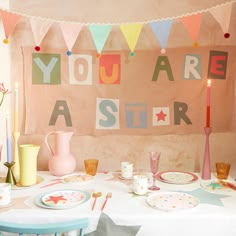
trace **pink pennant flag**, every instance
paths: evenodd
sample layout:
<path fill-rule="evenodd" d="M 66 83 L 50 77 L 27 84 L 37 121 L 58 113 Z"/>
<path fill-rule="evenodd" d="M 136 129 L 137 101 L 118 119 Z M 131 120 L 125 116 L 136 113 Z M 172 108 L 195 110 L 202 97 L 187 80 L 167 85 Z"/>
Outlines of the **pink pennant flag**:
<path fill-rule="evenodd" d="M 194 47 L 198 47 L 198 38 L 201 24 L 202 18 L 202 13 L 198 13 L 198 14 L 193 15 L 180 18 L 180 20 L 185 27 L 191 37 L 194 41 Z"/>
<path fill-rule="evenodd" d="M 224 37 L 227 38 L 229 38 L 230 37 L 229 28 L 231 14 L 232 8 L 232 3 L 216 8 L 214 8 L 209 11 L 218 22 L 220 25 L 224 33 Z"/>
<path fill-rule="evenodd" d="M 30 22 L 34 38 L 35 43 L 36 45 L 35 49 L 36 51 L 40 51 L 40 46 L 41 42 L 48 31 L 53 22 L 46 20 L 44 20 L 33 18 L 29 20 L 31 21 Z"/>
<path fill-rule="evenodd" d="M 72 49 L 78 36 L 84 25 L 85 24 L 68 23 L 61 22 L 60 25 L 61 30 L 63 34 L 64 39 L 67 46 L 68 50 L 67 54 L 68 56 L 72 54 Z"/>
<path fill-rule="evenodd" d="M 6 11 L 0 10 L 0 14 L 1 16 L 4 29 L 5 33 L 5 39 L 2 41 L 6 44 L 8 44 L 9 40 L 8 42 L 9 35 L 10 36 L 19 20 L 23 17 L 21 16 L 16 14 L 10 13 Z"/>

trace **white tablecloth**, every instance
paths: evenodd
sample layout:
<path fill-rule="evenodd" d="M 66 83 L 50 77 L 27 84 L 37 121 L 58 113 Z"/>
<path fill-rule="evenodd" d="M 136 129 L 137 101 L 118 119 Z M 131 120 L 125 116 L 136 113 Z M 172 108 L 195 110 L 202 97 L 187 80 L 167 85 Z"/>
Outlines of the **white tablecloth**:
<path fill-rule="evenodd" d="M 104 201 L 107 192 L 112 192 L 112 197 L 107 204 L 104 211 L 116 224 L 125 225 L 142 225 L 137 236 L 168 236 L 173 235 L 178 236 L 197 236 L 201 235 L 228 236 L 236 236 L 236 191 L 230 193 L 226 193 L 227 197 L 218 198 L 223 205 L 217 204 L 214 199 L 213 194 L 206 195 L 208 199 L 200 199 L 200 204 L 196 207 L 191 209 L 166 212 L 151 208 L 146 202 L 146 196 L 133 196 L 131 193 L 130 182 L 119 179 L 118 174 L 106 173 L 98 173 L 93 180 L 83 183 L 67 184 L 61 183 L 45 188 L 39 188 L 48 183 L 52 183 L 52 179 L 58 178 L 51 175 L 47 172 L 39 172 L 39 176 L 43 177 L 43 182 L 35 186 L 15 189 L 12 190 L 13 206 L 6 208 L 0 208 L 0 220 L 15 222 L 34 223 L 38 222 L 45 223 L 55 222 L 83 217 L 90 217 L 90 224 L 86 232 L 87 233 L 95 230 L 101 213 L 101 207 Z M 93 198 L 85 203 L 70 209 L 58 210 L 46 209 L 38 207 L 34 202 L 35 197 L 42 193 L 58 189 L 76 189 L 85 190 L 90 192 L 99 191 L 103 193 L 102 197 L 98 198 L 96 206 L 94 211 L 91 210 Z M 182 185 L 169 184 L 157 181 L 157 185 L 161 187 L 160 191 L 184 191 L 194 195 L 192 191 L 200 189 L 201 178 L 199 176 L 199 180 L 193 183 Z M 22 198 L 22 205 L 18 202 Z"/>

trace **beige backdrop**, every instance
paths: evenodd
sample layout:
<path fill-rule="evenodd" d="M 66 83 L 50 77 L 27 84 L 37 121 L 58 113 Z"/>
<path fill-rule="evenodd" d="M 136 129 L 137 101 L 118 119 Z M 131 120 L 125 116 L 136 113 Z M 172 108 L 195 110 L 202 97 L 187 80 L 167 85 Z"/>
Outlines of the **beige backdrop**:
<path fill-rule="evenodd" d="M 71 143 L 71 152 L 77 157 L 78 170 L 83 170 L 83 159 L 90 157 L 97 157 L 100 161 L 99 170 L 111 170 L 118 169 L 122 160 L 132 160 L 135 164 L 136 168 L 141 168 L 149 169 L 149 164 L 147 158 L 147 151 L 154 150 L 160 150 L 162 153 L 160 166 L 160 170 L 173 169 L 196 171 L 201 169 L 205 140 L 204 133 L 195 135 L 177 135 L 173 134 L 158 136 L 121 136 L 117 135 L 96 137 L 90 136 L 73 136 Z M 227 1 L 211 0 L 204 1 L 204 5 L 191 1 L 150 1 L 142 0 L 136 1 L 96 1 L 96 7 L 87 4 L 95 1 L 75 1 L 70 1 L 70 6 L 67 1 L 46 1 L 37 1 L 23 0 L 21 1 L 12 1 L 11 5 L 12 9 L 34 15 L 38 15 L 46 17 L 53 17 L 65 20 L 86 20 L 89 22 L 110 20 L 108 21 L 119 22 L 152 18 L 157 19 L 157 15 L 161 17 L 166 17 L 174 14 L 179 15 L 201 9 L 207 8 L 217 3 L 225 2 Z M 204 14 L 203 21 L 199 37 L 199 46 L 236 46 L 236 35 L 235 31 L 236 13 L 236 6 L 234 3 L 231 19 L 230 29 L 231 37 L 227 40 L 223 38 L 223 33 L 219 25 L 209 13 Z M 22 46 L 34 46 L 34 44 L 28 21 L 23 19 L 17 26 L 11 39 L 12 55 L 12 81 L 13 83 L 16 79 L 20 81 L 20 88 L 23 88 L 23 69 Z M 235 142 L 236 140 L 235 131 L 223 133 L 212 133 L 210 139 L 212 167 L 214 169 L 215 160 L 226 160 L 233 163 L 236 155 L 236 147 Z M 38 161 L 38 165 L 39 169 L 47 169 L 47 162 L 50 155 L 44 143 L 44 135 L 23 135 L 25 117 L 23 105 L 21 107 L 21 132 L 20 143 L 36 143 L 41 145 Z M 178 48 L 191 47 L 193 42 L 184 29 L 182 24 L 176 20 L 170 33 L 167 48 Z M 137 50 L 160 50 L 160 45 L 148 27 L 144 27 L 137 44 Z M 105 45 L 104 50 L 128 50 L 128 47 L 120 31 L 114 27 Z M 64 48 L 65 44 L 61 34 L 58 33 L 58 26 L 54 25 L 47 34 L 41 46 L 48 48 Z M 79 35 L 75 48 L 77 50 L 85 49 L 94 50 L 94 44 L 89 32 L 85 27 Z M 21 105 L 24 104 L 24 94 L 22 91 L 21 96 Z M 117 10 L 110 10 L 109 4 Z"/>

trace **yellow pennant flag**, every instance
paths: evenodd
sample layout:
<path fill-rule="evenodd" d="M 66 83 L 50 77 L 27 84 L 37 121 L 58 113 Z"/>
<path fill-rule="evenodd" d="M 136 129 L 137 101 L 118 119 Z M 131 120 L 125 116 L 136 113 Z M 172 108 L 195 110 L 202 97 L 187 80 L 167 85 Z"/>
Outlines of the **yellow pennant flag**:
<path fill-rule="evenodd" d="M 124 24 L 120 25 L 121 32 L 122 32 L 126 40 L 131 51 L 131 55 L 134 55 L 134 50 L 140 34 L 143 24 L 136 23 L 138 24 Z"/>

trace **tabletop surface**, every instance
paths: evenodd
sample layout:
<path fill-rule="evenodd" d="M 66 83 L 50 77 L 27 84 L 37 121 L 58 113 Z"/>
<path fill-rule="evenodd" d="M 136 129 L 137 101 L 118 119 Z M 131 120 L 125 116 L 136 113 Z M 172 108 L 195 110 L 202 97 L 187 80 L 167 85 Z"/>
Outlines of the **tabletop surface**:
<path fill-rule="evenodd" d="M 109 216 L 117 225 L 140 225 L 141 227 L 136 236 L 157 235 L 157 232 L 165 236 L 173 234 L 178 235 L 208 235 L 225 235 L 230 236 L 236 235 L 236 190 L 228 188 L 219 188 L 215 183 L 216 176 L 212 175 L 212 179 L 208 180 L 202 181 L 200 176 L 196 172 L 197 179 L 186 184 L 181 183 L 175 184 L 161 181 L 158 177 L 156 183 L 161 189 L 158 191 L 149 191 L 146 195 L 139 196 L 132 193 L 132 180 L 125 180 L 120 178 L 120 172 L 99 173 L 91 179 L 77 182 L 65 181 L 58 177 L 52 175 L 48 172 L 38 171 L 38 183 L 30 187 L 12 187 L 12 204 L 7 207 L 0 207 L 0 220 L 21 223 L 34 223 L 39 222 L 43 223 L 58 222 L 71 219 L 89 217 L 90 223 L 87 233 L 96 230 L 102 207 L 108 192 L 112 192 L 112 197 L 108 200 L 103 212 Z M 37 203 L 38 199 L 42 196 L 47 197 L 49 193 L 56 193 L 60 191 L 67 194 L 87 193 L 74 204 L 71 200 L 68 204 L 74 205 L 67 208 L 51 208 L 51 205 L 44 207 Z M 165 201 L 181 196 L 186 205 L 186 195 L 192 197 L 194 206 L 186 209 L 182 206 L 178 209 L 170 209 L 170 205 Z M 102 196 L 98 198 L 94 210 L 92 210 L 94 199 L 91 194 L 96 191 L 101 192 Z M 149 203 L 154 199 L 158 210 Z M 169 178 L 169 174 L 164 172 L 164 176 Z M 165 197 L 164 201 L 159 199 Z M 228 182 L 235 182 L 231 180 Z"/>

